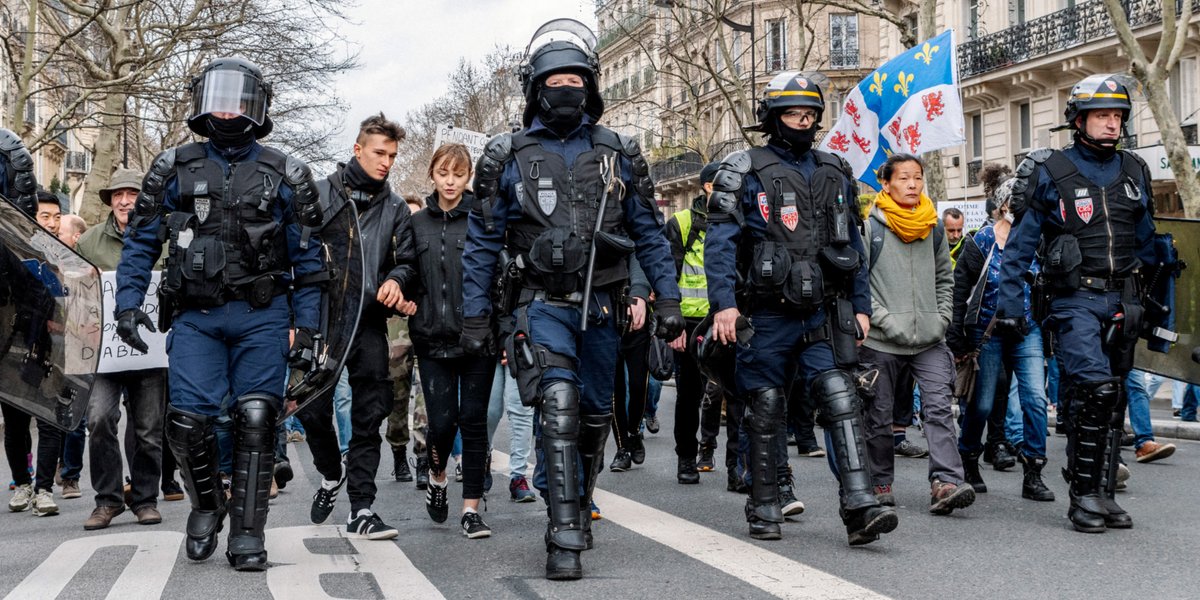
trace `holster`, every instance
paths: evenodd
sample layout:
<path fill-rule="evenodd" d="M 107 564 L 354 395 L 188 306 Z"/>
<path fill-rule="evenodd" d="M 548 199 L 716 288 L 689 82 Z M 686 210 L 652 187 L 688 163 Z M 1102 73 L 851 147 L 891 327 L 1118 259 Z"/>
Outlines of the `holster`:
<path fill-rule="evenodd" d="M 541 381 L 546 371 L 553 366 L 573 371 L 576 367 L 571 357 L 552 352 L 544 346 L 535 343 L 531 337 L 528 316 L 528 304 L 516 309 L 514 332 L 505 339 L 505 351 L 507 355 L 510 372 L 516 381 L 521 402 L 526 406 L 537 406 L 541 404 Z"/>
<path fill-rule="evenodd" d="M 833 350 L 835 364 L 840 368 L 847 369 L 852 369 L 858 365 L 858 342 L 863 336 L 856 317 L 852 303 L 847 299 L 838 297 L 827 304 L 827 319 L 830 335 L 830 344 Z"/>

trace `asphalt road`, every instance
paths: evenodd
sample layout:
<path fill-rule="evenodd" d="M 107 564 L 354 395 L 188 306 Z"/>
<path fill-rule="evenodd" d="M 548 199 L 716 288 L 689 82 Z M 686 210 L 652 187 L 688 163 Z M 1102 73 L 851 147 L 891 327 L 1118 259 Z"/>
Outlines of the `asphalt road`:
<path fill-rule="evenodd" d="M 140 527 L 128 511 L 105 530 L 87 533 L 81 528 L 93 505 L 85 471 L 83 499 L 58 501 L 61 515 L 36 519 L 29 512 L 0 514 L 0 595 L 21 598 L 308 598 L 671 598 L 1113 598 L 1147 596 L 1157 600 L 1198 597 L 1192 569 L 1197 562 L 1195 510 L 1200 444 L 1180 441 L 1176 456 L 1152 465 L 1134 465 L 1129 489 L 1117 498 L 1135 519 L 1135 529 L 1089 536 L 1071 531 L 1066 518 L 1066 486 L 1058 476 L 1065 438 L 1052 437 L 1048 483 L 1059 497 L 1055 503 L 1036 503 L 1020 498 L 1020 471 L 984 473 L 990 490 L 973 507 L 944 518 L 927 514 L 926 460 L 898 459 L 896 492 L 901 518 L 899 530 L 872 545 L 850 549 L 837 513 L 836 490 L 824 460 L 792 457 L 798 494 L 808 510 L 784 526 L 784 540 L 758 543 L 746 537 L 742 497 L 725 491 L 723 470 L 703 475 L 701 486 L 678 486 L 670 429 L 674 388 L 666 387 L 661 410 L 664 431 L 647 437 L 648 461 L 630 472 L 602 474 L 597 499 L 605 518 L 595 524 L 596 549 L 584 554 L 585 580 L 560 584 L 543 580 L 545 505 L 509 503 L 502 472 L 484 516 L 495 532 L 490 539 L 468 540 L 459 533 L 456 500 L 461 488 L 451 484 L 451 518 L 440 526 L 427 519 L 422 494 L 412 484 L 390 481 L 390 455 L 384 458 L 376 510 L 401 532 L 396 541 L 357 541 L 343 532 L 348 502 L 343 494 L 328 525 L 308 524 L 308 507 L 317 478 L 304 443 L 289 445 L 299 475 L 272 504 L 268 534 L 272 568 L 266 573 L 234 573 L 219 553 L 202 564 L 186 560 L 182 547 L 186 502 L 161 502 L 164 524 Z M 502 422 L 497 450 L 506 450 L 507 430 Z"/>

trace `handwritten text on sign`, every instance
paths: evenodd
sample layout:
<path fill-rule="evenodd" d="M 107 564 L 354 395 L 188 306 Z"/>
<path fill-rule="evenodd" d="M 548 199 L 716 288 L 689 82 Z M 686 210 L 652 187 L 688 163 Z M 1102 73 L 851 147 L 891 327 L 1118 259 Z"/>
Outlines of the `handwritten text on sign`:
<path fill-rule="evenodd" d="M 166 336 L 164 332 L 152 333 L 144 328 L 139 329 L 141 336 L 150 349 L 146 354 L 140 353 L 121 341 L 116 332 L 116 320 L 113 316 L 116 304 L 115 295 L 117 289 L 115 272 L 105 271 L 101 273 L 103 297 L 103 309 L 106 316 L 101 349 L 101 355 L 97 372 L 102 373 L 110 373 L 155 368 L 166 368 L 168 363 L 165 347 Z M 158 317 L 158 301 L 157 292 L 162 273 L 154 270 L 142 308 L 157 328 Z"/>

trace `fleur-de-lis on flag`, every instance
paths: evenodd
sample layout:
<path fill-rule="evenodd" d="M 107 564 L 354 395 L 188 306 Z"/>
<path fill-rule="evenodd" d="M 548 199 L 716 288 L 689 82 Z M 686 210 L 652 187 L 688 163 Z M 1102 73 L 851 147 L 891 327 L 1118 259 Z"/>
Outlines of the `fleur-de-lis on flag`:
<path fill-rule="evenodd" d="M 887 78 L 887 73 L 881 73 L 877 72 L 873 74 L 873 82 L 869 87 L 870 91 L 882 96 L 884 84 Z"/>
<path fill-rule="evenodd" d="M 898 78 L 898 82 L 893 86 L 895 92 L 901 93 L 904 97 L 908 97 L 909 93 L 909 86 L 912 82 L 914 78 L 914 74 L 906 74 L 905 71 L 900 71 Z"/>
<path fill-rule="evenodd" d="M 940 46 L 932 45 L 928 42 L 925 42 L 921 51 L 915 55 L 915 59 L 922 60 L 927 65 L 931 64 L 933 54 L 940 50 Z"/>

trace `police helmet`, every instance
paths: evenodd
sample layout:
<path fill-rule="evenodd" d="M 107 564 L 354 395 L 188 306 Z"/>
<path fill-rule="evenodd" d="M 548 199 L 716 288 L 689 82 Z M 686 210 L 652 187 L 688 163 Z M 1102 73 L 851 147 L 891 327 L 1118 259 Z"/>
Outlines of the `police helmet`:
<path fill-rule="evenodd" d="M 670 348 L 668 340 L 653 336 L 647 350 L 647 361 L 649 373 L 654 379 L 665 382 L 673 377 L 675 373 L 674 351 Z M 657 328 L 657 316 L 652 314 L 650 323 L 651 332 Z"/>
<path fill-rule="evenodd" d="M 526 99 L 526 105 L 523 115 L 523 125 L 529 126 L 537 111 L 537 96 L 542 84 L 550 74 L 565 72 L 576 73 L 583 77 L 588 94 L 585 111 L 595 122 L 604 112 L 604 104 L 599 91 L 598 82 L 600 71 L 599 59 L 595 50 L 597 40 L 594 33 L 585 25 L 574 19 L 560 18 L 545 23 L 533 34 L 527 47 L 519 73 L 522 89 Z"/>
<path fill-rule="evenodd" d="M 767 85 L 756 109 L 757 124 L 745 128 L 749 130 L 771 133 L 774 129 L 777 115 L 787 108 L 794 107 L 810 107 L 817 111 L 817 122 L 821 119 L 825 109 L 823 90 L 830 85 L 830 80 L 819 72 L 785 71 L 775 76 Z"/>
<path fill-rule="evenodd" d="M 696 363 L 701 374 L 710 381 L 717 383 L 726 389 L 732 389 L 735 352 L 733 345 L 724 344 L 715 339 L 712 332 L 713 316 L 710 312 L 690 334 L 687 340 L 687 351 Z"/>
<path fill-rule="evenodd" d="M 188 122 L 189 129 L 200 135 L 208 136 L 209 132 L 206 126 L 207 117 L 214 113 L 233 113 L 253 121 L 255 137 L 261 139 L 273 130 L 273 123 L 268 114 L 272 93 L 271 85 L 263 80 L 261 69 L 256 65 L 244 59 L 235 57 L 224 57 L 213 60 L 191 83 L 192 107 Z"/>
<path fill-rule="evenodd" d="M 1123 123 L 1128 121 L 1132 108 L 1132 100 L 1141 94 L 1141 84 L 1134 78 L 1125 74 L 1100 74 L 1087 77 L 1076 84 L 1072 89 L 1068 98 L 1064 112 L 1066 121 L 1065 128 L 1076 128 L 1075 121 L 1078 116 L 1090 110 L 1106 108 L 1114 108 L 1123 110 Z"/>

